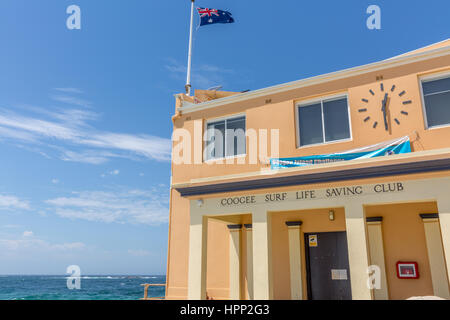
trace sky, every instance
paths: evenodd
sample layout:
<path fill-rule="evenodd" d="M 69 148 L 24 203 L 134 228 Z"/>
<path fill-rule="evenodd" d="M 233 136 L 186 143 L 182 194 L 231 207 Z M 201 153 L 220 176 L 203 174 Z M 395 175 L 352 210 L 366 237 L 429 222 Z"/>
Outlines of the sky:
<path fill-rule="evenodd" d="M 79 265 L 83 274 L 166 274 L 170 176 L 170 143 L 175 100 L 173 95 L 184 91 L 186 71 L 190 10 L 190 0 L 147 1 L 141 0 L 114 1 L 100 0 L 1 0 L 0 5 L 0 205 L 0 274 L 65 274 L 68 265 Z M 192 83 L 193 89 L 206 89 L 220 84 L 227 91 L 252 90 L 378 61 L 446 39 L 450 37 L 450 2 L 442 0 L 416 1 L 396 0 L 307 1 L 289 0 L 279 1 L 197 0 L 196 5 L 230 11 L 236 23 L 203 26 L 194 31 Z M 381 7 L 381 30 L 369 30 L 366 25 L 368 6 L 373 4 Z M 81 30 L 68 30 L 66 8 L 77 4 L 81 10 Z"/>

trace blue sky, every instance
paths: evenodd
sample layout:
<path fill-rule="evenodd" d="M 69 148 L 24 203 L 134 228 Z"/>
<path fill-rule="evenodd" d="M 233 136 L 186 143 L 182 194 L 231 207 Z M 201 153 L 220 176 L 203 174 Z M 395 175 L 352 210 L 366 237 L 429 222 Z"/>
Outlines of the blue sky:
<path fill-rule="evenodd" d="M 183 92 L 186 68 L 190 2 L 178 0 L 156 1 L 132 0 L 125 1 L 89 0 L 1 0 L 0 8 L 0 179 L 0 274 L 64 274 L 68 265 L 78 264 L 83 274 L 165 274 L 166 264 L 169 196 L 171 116 L 174 109 L 173 93 Z M 192 87 L 203 89 L 218 85 L 229 91 L 251 90 L 377 61 L 449 38 L 449 1 L 375 1 L 275 1 L 199 0 L 196 5 L 232 11 L 236 24 L 204 26 L 195 32 Z M 382 13 L 382 29 L 374 31 L 366 28 L 366 8 L 372 4 L 380 5 Z M 82 30 L 66 29 L 66 8 L 73 3 L 81 7 Z"/>

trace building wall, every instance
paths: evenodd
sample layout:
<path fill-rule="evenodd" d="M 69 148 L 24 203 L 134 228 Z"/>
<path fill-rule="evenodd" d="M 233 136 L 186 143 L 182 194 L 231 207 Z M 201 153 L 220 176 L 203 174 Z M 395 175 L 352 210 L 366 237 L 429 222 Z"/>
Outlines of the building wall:
<path fill-rule="evenodd" d="M 225 223 L 212 220 L 208 222 L 208 229 L 207 270 L 207 280 L 206 284 L 207 288 L 207 295 L 214 299 L 228 299 L 229 297 L 229 231 Z"/>
<path fill-rule="evenodd" d="M 183 299 L 187 297 L 188 266 L 189 256 L 189 226 L 190 222 L 189 207 L 189 200 L 182 198 L 176 190 L 171 189 L 171 199 L 170 222 L 169 230 L 168 253 L 168 260 L 166 279 L 166 297 L 174 299 Z"/>
<path fill-rule="evenodd" d="M 403 108 L 409 112 L 409 116 L 403 116 L 400 127 L 394 123 L 392 132 L 387 132 L 383 129 L 380 108 L 373 99 L 369 109 L 376 110 L 378 114 L 369 112 L 373 119 L 376 115 L 379 125 L 375 130 L 371 125 L 363 121 L 366 114 L 358 113 L 358 109 L 363 108 L 362 98 L 371 99 L 369 89 L 373 89 L 378 95 L 380 107 L 382 99 L 378 90 L 381 81 L 375 81 L 377 74 L 370 74 L 308 87 L 281 94 L 270 96 L 271 103 L 265 104 L 265 100 L 257 99 L 192 113 L 183 116 L 174 122 L 174 128 L 182 128 L 188 130 L 197 141 L 201 141 L 203 133 L 202 128 L 207 120 L 235 114 L 246 114 L 246 129 L 280 129 L 280 157 L 291 157 L 330 153 L 349 150 L 409 135 L 411 139 L 413 151 L 430 150 L 448 147 L 448 138 L 450 134 L 450 127 L 430 129 L 425 128 L 419 77 L 446 71 L 450 72 L 450 56 L 386 70 L 382 72 L 385 88 L 390 89 L 392 85 L 396 85 L 397 90 L 404 90 L 408 93 L 401 98 L 393 94 L 391 104 L 396 116 L 402 108 L 397 106 L 404 100 L 412 100 L 411 104 Z M 315 146 L 297 148 L 295 107 L 296 103 L 337 94 L 347 94 L 350 107 L 351 130 L 353 139 L 347 142 L 338 142 Z M 266 163 L 248 164 L 249 160 L 247 155 L 245 164 L 215 164 L 211 161 L 200 164 L 193 164 L 194 159 L 192 154 L 192 164 L 173 165 L 172 183 L 183 183 L 188 182 L 192 179 L 221 176 L 247 172 L 253 172 L 268 167 Z M 194 129 L 194 121 L 201 121 L 200 131 L 195 134 Z M 269 138 L 269 152 L 271 147 Z"/>
<path fill-rule="evenodd" d="M 272 250 L 274 286 L 274 299 L 287 300 L 291 299 L 290 290 L 289 250 L 288 241 L 288 230 L 285 221 L 302 221 L 300 242 L 301 247 L 303 286 L 303 299 L 307 299 L 306 265 L 305 256 L 305 252 L 304 233 L 332 232 L 345 231 L 345 215 L 344 208 L 323 208 L 325 209 L 306 210 L 295 212 L 276 212 L 272 214 Z M 335 210 L 335 220 L 330 222 L 329 218 L 329 210 Z"/>
<path fill-rule="evenodd" d="M 390 299 L 404 299 L 414 296 L 433 295 L 433 290 L 429 263 L 425 237 L 424 225 L 419 215 L 421 213 L 438 213 L 436 202 L 421 203 L 394 204 L 379 206 L 372 206 L 366 207 L 366 214 L 368 217 L 379 216 L 383 217 L 382 228 L 384 247 L 387 279 Z M 418 263 L 420 279 L 398 279 L 396 271 L 396 261 L 414 261 Z"/>
<path fill-rule="evenodd" d="M 450 56 L 443 57 L 397 67 L 382 71 L 311 86 L 274 95 L 183 115 L 174 122 L 174 129 L 181 128 L 188 130 L 195 139 L 202 139 L 204 125 L 206 120 L 241 113 L 246 114 L 246 127 L 256 129 L 280 129 L 280 157 L 291 157 L 330 153 L 348 150 L 408 135 L 411 139 L 413 151 L 422 151 L 449 147 L 450 126 L 437 129 L 425 129 L 420 83 L 420 77 L 441 72 L 450 72 Z M 384 206 L 382 214 L 380 207 L 367 207 L 366 215 L 384 216 L 383 230 L 388 278 L 392 298 L 401 299 L 410 294 L 421 293 L 432 293 L 423 226 L 418 216 L 420 210 L 437 211 L 435 204 L 428 204 L 394 205 Z M 318 146 L 297 148 L 295 104 L 312 99 L 341 93 L 347 94 L 350 107 L 351 133 L 353 138 L 351 141 L 327 144 Z M 287 231 L 283 222 L 297 217 L 304 221 L 301 232 L 340 231 L 345 229 L 343 208 L 336 208 L 336 222 L 328 222 L 328 209 L 314 210 L 314 214 L 304 212 L 278 213 L 273 216 L 273 247 L 274 299 L 290 299 L 289 262 L 287 243 Z M 171 200 L 168 263 L 167 274 L 167 290 L 166 294 L 168 298 L 186 298 L 187 292 L 189 241 L 189 200 L 181 197 L 178 192 L 171 189 Z M 383 76 L 383 84 L 389 89 L 394 83 L 397 88 L 406 91 L 405 100 L 412 100 L 412 104 L 407 106 L 409 116 L 402 119 L 401 126 L 394 126 L 392 132 L 386 133 L 381 123 L 376 130 L 363 121 L 363 115 L 356 111 L 362 107 L 361 98 L 370 98 L 368 90 L 378 88 L 381 82 L 375 80 L 378 76 Z M 226 298 L 228 291 L 228 231 L 225 223 L 213 222 L 209 224 L 208 237 L 208 262 L 207 287 L 208 295 L 215 298 Z M 210 162 L 199 164 L 181 164 L 172 166 L 172 183 L 188 183 L 192 180 L 253 172 L 268 169 L 267 163 L 261 162 L 254 164 L 216 164 Z M 412 247 L 410 260 L 418 259 L 422 279 L 417 280 L 413 290 L 409 284 L 403 285 L 409 280 L 400 280 L 392 275 L 392 264 L 409 251 Z M 246 255 L 245 238 L 243 234 L 242 239 L 242 257 Z M 246 261 L 242 259 L 242 278 L 245 279 Z M 392 105 L 398 105 L 403 100 L 393 97 Z M 202 121 L 198 132 L 194 131 L 196 121 Z M 242 295 L 246 293 L 246 281 L 243 281 Z M 390 177 L 379 181 L 388 181 L 403 177 Z M 414 244 L 405 249 L 403 245 L 407 242 Z M 305 281 L 303 293 L 307 293 Z"/>
<path fill-rule="evenodd" d="M 389 294 L 391 299 L 403 299 L 416 295 L 433 295 L 430 270 L 425 240 L 424 227 L 418 213 L 438 213 L 436 202 L 431 202 L 404 202 L 393 204 L 373 205 L 365 207 L 365 213 L 367 217 L 383 216 L 382 228 Z M 303 285 L 303 296 L 306 300 L 306 264 L 304 252 L 305 245 L 303 237 L 304 233 L 345 231 L 345 209 L 341 206 L 333 207 L 317 205 L 320 209 L 289 211 L 273 211 L 272 216 L 272 262 L 274 299 L 290 299 L 289 248 L 286 221 L 302 221 L 301 232 L 301 246 Z M 208 296 L 214 299 L 227 299 L 229 291 L 229 232 L 225 225 L 251 223 L 251 216 L 247 214 L 232 215 L 228 214 L 210 221 L 208 225 L 207 288 Z M 172 205 L 178 210 L 172 211 L 169 246 L 168 298 L 187 298 L 189 239 L 189 200 L 181 197 L 177 191 L 173 190 Z M 358 185 L 429 179 L 434 179 L 450 175 L 450 171 L 359 180 L 334 183 L 332 187 L 341 187 L 349 185 Z M 420 278 L 416 280 L 407 280 L 397 279 L 395 267 L 396 262 L 402 260 L 417 261 L 419 265 Z M 247 298 L 246 250 L 245 231 L 242 231 L 241 244 L 241 297 Z M 298 186 L 245 192 L 245 195 L 259 194 L 263 193 L 318 189 L 332 186 L 326 183 Z M 226 194 L 216 194 L 203 197 L 203 199 L 228 197 L 242 195 L 242 191 Z M 335 210 L 335 220 L 331 222 L 327 216 L 330 209 Z"/>

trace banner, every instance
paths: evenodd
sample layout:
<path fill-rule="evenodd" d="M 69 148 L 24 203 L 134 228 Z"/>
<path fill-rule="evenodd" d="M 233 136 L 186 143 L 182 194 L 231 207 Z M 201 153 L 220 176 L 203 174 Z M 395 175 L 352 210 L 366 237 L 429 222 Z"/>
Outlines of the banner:
<path fill-rule="evenodd" d="M 409 137 L 407 136 L 394 140 L 352 150 L 346 152 L 330 154 L 299 157 L 290 158 L 270 159 L 271 169 L 277 169 L 295 167 L 300 167 L 309 165 L 338 162 L 358 159 L 371 158 L 396 154 L 410 153 L 411 149 Z"/>

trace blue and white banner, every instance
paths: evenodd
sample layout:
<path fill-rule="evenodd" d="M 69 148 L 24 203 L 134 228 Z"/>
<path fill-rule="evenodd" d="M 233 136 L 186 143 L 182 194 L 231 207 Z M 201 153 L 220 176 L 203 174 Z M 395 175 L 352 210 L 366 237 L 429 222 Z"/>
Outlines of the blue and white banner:
<path fill-rule="evenodd" d="M 290 158 L 270 159 L 271 169 L 277 169 L 295 167 L 300 167 L 309 165 L 338 162 L 358 159 L 371 158 L 396 154 L 409 153 L 411 152 L 410 140 L 408 136 L 406 136 L 399 139 L 385 142 L 341 153 L 339 153 Z"/>

